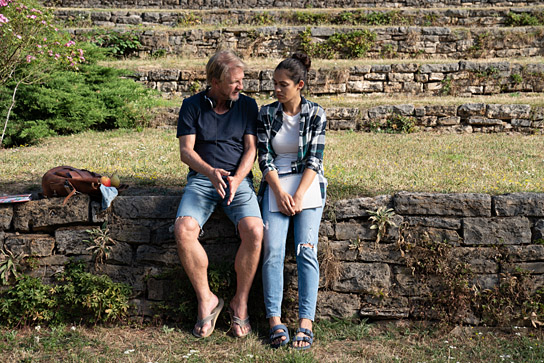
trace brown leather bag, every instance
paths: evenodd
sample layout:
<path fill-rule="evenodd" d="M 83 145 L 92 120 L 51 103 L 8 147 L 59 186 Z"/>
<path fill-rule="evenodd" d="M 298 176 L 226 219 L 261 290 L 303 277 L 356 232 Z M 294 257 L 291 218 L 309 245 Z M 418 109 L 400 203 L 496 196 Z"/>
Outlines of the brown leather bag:
<path fill-rule="evenodd" d="M 69 198 L 77 192 L 88 194 L 92 196 L 101 196 L 100 185 L 100 181 L 101 175 L 84 169 L 79 169 L 69 166 L 58 166 L 46 172 L 42 178 L 42 185 L 43 195 L 47 197 L 58 197 L 67 196 L 64 200 L 63 205 L 65 204 Z"/>

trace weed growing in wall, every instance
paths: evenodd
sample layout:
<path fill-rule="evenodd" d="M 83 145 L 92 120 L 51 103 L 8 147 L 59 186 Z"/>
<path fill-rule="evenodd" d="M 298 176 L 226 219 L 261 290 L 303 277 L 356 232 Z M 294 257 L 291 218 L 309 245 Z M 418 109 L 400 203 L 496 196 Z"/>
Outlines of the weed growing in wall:
<path fill-rule="evenodd" d="M 544 12 L 538 12 L 534 15 L 529 13 L 522 13 L 518 14 L 513 12 L 509 12 L 506 17 L 506 21 L 505 22 L 507 26 L 517 27 L 522 26 L 537 26 L 544 25 Z"/>

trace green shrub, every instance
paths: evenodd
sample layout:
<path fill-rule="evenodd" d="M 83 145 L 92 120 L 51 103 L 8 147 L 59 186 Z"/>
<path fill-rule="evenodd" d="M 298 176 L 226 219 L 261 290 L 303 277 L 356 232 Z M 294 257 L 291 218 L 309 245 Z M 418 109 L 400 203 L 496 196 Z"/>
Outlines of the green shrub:
<path fill-rule="evenodd" d="M 506 25 L 514 27 L 519 26 L 536 26 L 544 24 L 540 21 L 538 17 L 528 13 L 524 13 L 518 14 L 512 12 L 508 12 L 506 20 Z"/>
<path fill-rule="evenodd" d="M 330 36 L 326 41 L 318 43 L 312 41 L 311 36 L 311 29 L 307 28 L 301 35 L 301 46 L 304 52 L 313 57 L 330 59 L 335 58 L 339 58 L 350 59 L 363 57 L 372 46 L 376 38 L 376 34 L 368 30 L 357 30 L 346 33 L 336 33 Z"/>
<path fill-rule="evenodd" d="M 140 50 L 142 45 L 139 39 L 139 35 L 134 31 L 121 31 L 106 29 L 98 29 L 87 33 L 82 36 L 83 39 L 99 47 L 106 49 L 109 56 L 112 56 L 118 58 L 124 58 L 132 56 Z"/>
<path fill-rule="evenodd" d="M 58 297 L 59 303 L 66 317 L 63 321 L 73 321 L 80 320 L 91 323 L 106 322 L 111 322 L 117 320 L 126 316 L 129 308 L 128 300 L 131 293 L 131 289 L 128 285 L 114 282 L 106 275 L 95 275 L 84 271 L 84 265 L 80 262 L 68 264 L 65 271 L 58 279 L 59 283 L 58 288 Z"/>
<path fill-rule="evenodd" d="M 20 84 L 15 104 L 7 127 L 4 146 L 15 146 L 35 143 L 42 138 L 49 136 L 73 134 L 90 129 L 101 130 L 120 128 L 131 128 L 145 126 L 149 116 L 149 110 L 157 100 L 154 96 L 157 92 L 147 88 L 133 80 L 127 78 L 129 71 L 103 67 L 88 59 L 88 63 L 80 66 L 80 71 L 57 70 L 45 81 L 29 85 Z M 0 116 L 4 118 L 10 101 L 9 82 L 4 88 L 0 87 Z M 100 55 L 96 51 L 96 47 L 92 47 L 86 54 Z"/>
<path fill-rule="evenodd" d="M 53 288 L 42 283 L 40 279 L 23 275 L 19 277 L 14 285 L 0 294 L 0 320 L 1 324 L 9 326 L 23 326 L 31 324 L 45 323 L 50 322 L 54 319 L 57 302 Z"/>
<path fill-rule="evenodd" d="M 129 306 L 128 302 L 131 292 L 129 285 L 114 282 L 106 275 L 98 276 L 84 271 L 84 266 L 82 262 L 67 264 L 65 271 L 58 276 L 56 284 L 46 285 L 40 279 L 22 275 L 16 280 L 15 284 L 0 293 L 0 324 L 8 326 L 24 326 L 32 324 L 57 324 L 74 322 L 95 323 L 101 323 L 110 322 L 124 318 L 127 314 Z"/>

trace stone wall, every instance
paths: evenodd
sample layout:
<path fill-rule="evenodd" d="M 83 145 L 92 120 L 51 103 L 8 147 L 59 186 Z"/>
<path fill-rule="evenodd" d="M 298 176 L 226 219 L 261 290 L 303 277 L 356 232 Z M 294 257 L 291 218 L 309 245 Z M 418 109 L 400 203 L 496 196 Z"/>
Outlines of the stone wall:
<path fill-rule="evenodd" d="M 139 25 L 150 26 L 180 26 L 193 23 L 211 25 L 219 24 L 232 26 L 237 25 L 262 24 L 263 19 L 272 19 L 277 24 L 295 24 L 299 23 L 294 17 L 298 13 L 305 10 L 257 10 L 251 9 L 198 11 L 176 10 L 109 10 L 58 9 L 54 11 L 55 18 L 70 24 L 82 24 L 88 26 L 102 26 L 106 27 Z M 427 26 L 461 26 L 465 27 L 488 26 L 507 26 L 509 13 L 526 14 L 536 16 L 544 11 L 542 8 L 531 8 L 446 9 L 420 9 L 405 8 L 398 10 L 368 9 L 363 12 L 367 14 L 376 14 L 391 15 L 393 11 L 396 19 L 404 25 Z M 330 20 L 345 10 L 334 9 L 327 9 L 326 13 Z M 314 10 L 311 14 L 322 14 Z"/>
<path fill-rule="evenodd" d="M 221 48 L 231 49 L 246 57 L 264 57 L 281 58 L 302 47 L 302 35 L 309 29 L 311 41 L 317 43 L 323 42 L 336 33 L 348 33 L 359 30 L 375 34 L 375 41 L 368 41 L 370 48 L 364 56 L 368 58 L 396 58 L 447 59 L 528 57 L 544 55 L 544 30 L 539 27 L 499 28 L 477 28 L 421 27 L 407 26 L 385 27 L 349 28 L 290 26 L 281 27 L 269 26 L 249 29 L 243 28 L 228 27 L 211 30 L 194 29 L 180 30 L 132 30 L 142 44 L 141 56 L 159 51 L 189 58 L 193 57 L 208 58 Z M 91 30 L 85 29 L 77 29 L 72 31 L 76 36 L 83 36 Z"/>
<path fill-rule="evenodd" d="M 521 193 L 493 196 L 485 194 L 440 194 L 400 192 L 396 194 L 337 201 L 329 205 L 320 229 L 320 259 L 327 255 L 327 263 L 322 263 L 322 269 L 337 267 L 339 274 L 330 279 L 330 270 L 323 271 L 318 302 L 318 317 L 350 317 L 354 314 L 371 318 L 418 318 L 427 317 L 419 305 L 428 291 L 406 265 L 406 258 L 399 248 L 399 236 L 414 243 L 423 240 L 433 243 L 447 243 L 451 253 L 473 273 L 473 283 L 481 289 L 492 288 L 498 284 L 503 273 L 516 272 L 518 268 L 530 271 L 531 289 L 544 288 L 544 193 Z M 116 242 L 114 250 L 100 270 L 114 279 L 132 286 L 135 315 L 149 317 L 154 316 L 154 305 L 165 300 L 172 282 L 164 277 L 167 270 L 180 268 L 172 228 L 180 196 L 118 196 L 107 212 L 99 212 L 99 204 L 85 195 L 75 195 L 63 206 L 62 197 L 0 206 L 0 247 L 34 256 L 38 267 L 29 273 L 47 281 L 57 272 L 62 270 L 70 257 L 93 263 L 85 241 L 89 236 L 87 231 L 107 221 L 111 236 Z M 213 264 L 234 258 L 239 242 L 232 226 L 222 212 L 216 212 L 205 226 L 201 240 Z M 391 219 L 397 225 L 390 228 L 378 246 L 375 242 L 377 229 L 371 229 L 368 210 L 376 211 L 379 207 L 392 208 L 396 214 Z M 293 293 L 296 283 L 293 250 L 287 259 L 286 293 Z M 477 324 L 480 317 L 471 312 L 464 321 Z M 497 258 L 499 250 L 506 258 Z"/>
<path fill-rule="evenodd" d="M 388 121 L 398 120 L 412 123 L 420 131 L 446 133 L 483 133 L 516 132 L 527 134 L 544 134 L 544 107 L 535 107 L 525 104 L 496 104 L 469 103 L 460 105 L 429 105 L 421 106 L 410 104 L 386 105 L 371 107 L 325 107 L 329 130 L 375 131 L 379 128 L 386 129 Z M 179 107 L 158 109 L 151 126 L 157 127 L 172 128 L 177 126 Z"/>
<path fill-rule="evenodd" d="M 396 95 L 400 94 L 424 96 L 449 95 L 465 97 L 506 93 L 540 92 L 544 91 L 544 63 L 524 64 L 505 62 L 479 62 L 461 61 L 453 63 L 429 64 L 418 63 L 359 65 L 355 59 L 352 67 L 310 70 L 308 89 L 311 95 L 368 95 L 372 94 L 383 95 Z M 160 91 L 167 96 L 183 97 L 204 89 L 206 82 L 205 72 L 201 70 L 155 69 L 135 71 L 134 78 L 150 87 Z M 250 95 L 259 94 L 273 94 L 273 69 L 249 69 L 245 72 L 244 91 Z"/>
<path fill-rule="evenodd" d="M 107 8 L 164 8 L 203 9 L 211 9 L 264 8 L 342 8 L 365 7 L 386 7 L 390 8 L 407 7 L 434 7 L 457 6 L 521 6 L 542 4 L 542 0 L 419 0 L 353 0 L 349 1 L 339 0 L 299 0 L 293 1 L 271 0 L 43 0 L 47 6 L 62 7 Z"/>

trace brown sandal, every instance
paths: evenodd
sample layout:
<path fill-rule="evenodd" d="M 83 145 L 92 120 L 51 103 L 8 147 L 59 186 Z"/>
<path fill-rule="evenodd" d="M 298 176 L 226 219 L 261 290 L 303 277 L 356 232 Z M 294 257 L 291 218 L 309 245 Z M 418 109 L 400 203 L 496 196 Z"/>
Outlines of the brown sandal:
<path fill-rule="evenodd" d="M 230 329 L 235 337 L 237 338 L 241 338 L 247 336 L 250 332 L 251 334 L 252 330 L 249 321 L 249 315 L 246 319 L 242 319 L 234 315 L 234 312 L 230 306 L 229 306 L 228 310 L 230 317 L 231 322 Z M 240 326 L 242 329 L 249 326 L 249 330 L 244 334 L 240 335 L 239 336 L 234 334 L 234 330 L 233 328 L 235 324 Z"/>

